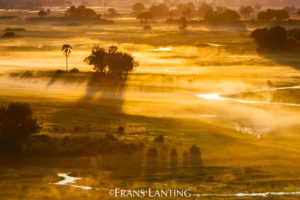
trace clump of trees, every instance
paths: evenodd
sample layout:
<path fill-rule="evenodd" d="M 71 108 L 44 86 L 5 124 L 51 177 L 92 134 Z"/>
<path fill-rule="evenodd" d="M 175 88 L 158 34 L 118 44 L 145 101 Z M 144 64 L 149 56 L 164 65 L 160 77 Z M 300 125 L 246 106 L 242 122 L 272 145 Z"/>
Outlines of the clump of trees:
<path fill-rule="evenodd" d="M 107 50 L 98 46 L 96 46 L 92 48 L 91 55 L 87 57 L 83 60 L 88 64 L 93 66 L 94 70 L 98 73 L 99 76 L 106 80 L 108 80 L 113 84 L 122 84 L 126 81 L 128 76 L 138 64 L 131 55 L 118 50 L 118 47 L 114 46 L 109 47 Z"/>
<path fill-rule="evenodd" d="M 262 11 L 257 14 L 257 19 L 263 21 L 281 21 L 289 19 L 289 15 L 287 11 L 283 9 L 279 10 L 271 9 L 267 9 L 266 11 Z"/>
<path fill-rule="evenodd" d="M 101 18 L 101 15 L 97 15 L 96 11 L 92 10 L 94 9 L 86 8 L 85 6 L 81 5 L 82 6 L 74 7 L 76 6 L 71 6 L 65 13 L 65 17 L 73 18 L 84 19 L 97 19 Z"/>
<path fill-rule="evenodd" d="M 258 50 L 261 51 L 293 51 L 299 49 L 300 45 L 300 29 L 293 29 L 287 30 L 284 28 L 280 26 L 274 26 L 276 27 L 268 28 L 262 28 L 254 30 L 251 34 L 251 37 L 254 39 L 258 46 Z"/>
<path fill-rule="evenodd" d="M 220 8 L 219 10 L 207 12 L 205 16 L 204 17 L 205 21 L 212 24 L 234 23 L 240 20 L 240 16 L 237 11 L 229 9 L 223 8 L 222 9 Z"/>
<path fill-rule="evenodd" d="M 40 17 L 44 17 L 51 14 L 51 10 L 49 9 L 46 10 L 46 11 L 43 9 L 41 9 L 38 13 L 38 14 Z"/>

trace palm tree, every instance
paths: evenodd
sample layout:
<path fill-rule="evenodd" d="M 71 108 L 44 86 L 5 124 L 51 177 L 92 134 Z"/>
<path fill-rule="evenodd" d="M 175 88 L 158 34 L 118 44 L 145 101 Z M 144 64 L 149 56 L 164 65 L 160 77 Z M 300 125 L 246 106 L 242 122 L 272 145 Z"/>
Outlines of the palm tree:
<path fill-rule="evenodd" d="M 68 71 L 68 58 L 71 53 L 72 46 L 68 44 L 65 44 L 63 45 L 61 51 L 62 49 L 63 53 L 66 57 L 66 71 Z"/>

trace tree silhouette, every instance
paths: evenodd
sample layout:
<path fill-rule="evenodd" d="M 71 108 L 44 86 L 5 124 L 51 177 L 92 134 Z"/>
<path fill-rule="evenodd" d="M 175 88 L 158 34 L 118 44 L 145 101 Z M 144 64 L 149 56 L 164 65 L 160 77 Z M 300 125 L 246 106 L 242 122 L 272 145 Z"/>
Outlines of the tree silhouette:
<path fill-rule="evenodd" d="M 188 22 L 187 21 L 185 17 L 181 17 L 179 21 L 180 27 L 179 25 L 179 30 L 186 30 Z"/>
<path fill-rule="evenodd" d="M 140 13 L 145 10 L 145 8 L 144 4 L 140 3 L 135 3 L 137 4 L 134 4 L 132 8 L 134 12 L 139 13 Z"/>
<path fill-rule="evenodd" d="M 33 117 L 33 113 L 31 109 L 28 104 L 18 103 L 12 103 L 5 107 L 1 106 L 0 111 L 0 136 L 1 148 L 7 148 L 11 149 L 16 150 L 17 146 L 19 142 L 29 137 L 30 136 L 39 132 L 41 128 L 38 124 L 36 119 Z"/>
<path fill-rule="evenodd" d="M 66 59 L 66 71 L 68 71 L 68 58 L 71 53 L 71 49 L 72 49 L 71 45 L 67 44 L 64 44 L 61 49 L 62 50 L 64 55 L 65 55 Z"/>
<path fill-rule="evenodd" d="M 111 8 L 108 9 L 109 16 L 115 17 L 114 16 L 118 15 L 117 11 L 115 10 L 117 9 Z"/>
<path fill-rule="evenodd" d="M 46 11 L 42 9 L 42 11 L 41 9 L 38 14 L 40 17 L 44 17 L 48 14 L 47 13 Z"/>
<path fill-rule="evenodd" d="M 100 46 L 96 46 L 92 48 L 90 56 L 86 57 L 84 60 L 87 64 L 92 65 L 94 66 L 94 70 L 97 72 L 105 73 L 104 72 L 104 70 L 106 66 L 105 60 L 107 53 L 105 49 L 103 48 L 98 47 Z"/>

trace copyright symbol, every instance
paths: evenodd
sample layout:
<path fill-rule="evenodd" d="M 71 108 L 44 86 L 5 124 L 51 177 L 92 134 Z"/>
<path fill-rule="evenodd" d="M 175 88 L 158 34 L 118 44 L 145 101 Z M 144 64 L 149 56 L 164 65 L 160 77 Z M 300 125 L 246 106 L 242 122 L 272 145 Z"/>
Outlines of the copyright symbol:
<path fill-rule="evenodd" d="M 112 189 L 108 191 L 110 192 L 109 193 L 110 195 L 114 195 L 114 190 Z"/>

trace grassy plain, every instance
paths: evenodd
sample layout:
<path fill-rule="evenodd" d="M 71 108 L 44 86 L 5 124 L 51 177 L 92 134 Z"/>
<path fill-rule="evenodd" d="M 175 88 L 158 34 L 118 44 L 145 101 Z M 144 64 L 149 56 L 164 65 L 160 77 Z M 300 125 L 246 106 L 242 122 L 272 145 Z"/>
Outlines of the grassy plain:
<path fill-rule="evenodd" d="M 24 19 L 0 20 L 0 30 L 10 27 L 21 27 L 27 30 L 16 32 L 17 37 L 10 39 L 1 38 L 0 51 L 0 103 L 5 105 L 10 102 L 26 102 L 31 105 L 38 118 L 43 124 L 42 134 L 58 137 L 69 136 L 89 136 L 95 138 L 111 133 L 125 141 L 139 141 L 145 143 L 145 149 L 157 145 L 152 142 L 156 136 L 165 135 L 165 147 L 178 149 L 178 171 L 173 175 L 169 161 L 169 152 L 164 148 L 160 149 L 161 162 L 165 161 L 158 171 L 147 174 L 147 158 L 143 152 L 132 155 L 101 155 L 94 157 L 42 157 L 2 159 L 0 167 L 0 199 L 99 199 L 110 198 L 108 190 L 116 187 L 133 189 L 142 187 L 165 188 L 185 188 L 192 187 L 193 192 L 200 194 L 219 194 L 273 192 L 293 192 L 299 190 L 300 181 L 299 144 L 300 140 L 299 131 L 300 107 L 266 104 L 246 103 L 198 98 L 196 94 L 225 93 L 238 94 L 242 91 L 253 91 L 272 87 L 295 86 L 299 85 L 300 74 L 299 69 L 300 60 L 295 56 L 265 56 L 257 54 L 255 44 L 249 37 L 250 31 L 220 30 L 197 26 L 188 28 L 187 32 L 180 32 L 177 26 L 156 22 L 151 32 L 145 32 L 140 24 L 131 18 L 127 18 L 110 25 L 82 24 L 78 26 L 69 26 L 62 22 L 33 23 Z M 91 94 L 87 83 L 92 70 L 83 60 L 95 44 L 104 47 L 116 45 L 122 50 L 130 52 L 141 65 L 131 75 L 121 101 L 108 99 L 96 87 Z M 201 148 L 203 168 L 190 171 L 183 166 L 183 152 L 189 149 L 194 144 Z M 54 77 L 52 72 L 58 69 L 64 70 L 65 61 L 60 48 L 63 43 L 71 44 L 73 49 L 70 59 L 70 67 L 79 69 L 80 73 Z M 51 184 L 60 180 L 56 175 L 61 172 L 71 172 L 74 176 L 83 178 L 78 184 L 98 188 L 90 190 Z M 200 197 L 204 199 L 297 199 L 297 195 L 262 197 Z M 279 96 L 281 102 L 292 103 L 290 95 L 295 93 L 295 89 L 288 89 Z M 26 71 L 32 71 L 33 77 L 23 77 L 19 75 Z M 30 13 L 10 13 L 10 15 L 32 16 Z M 121 126 L 126 129 L 121 135 L 116 130 Z M 250 96 L 252 100 L 257 100 L 256 95 Z M 77 126 L 79 131 L 73 131 Z"/>

